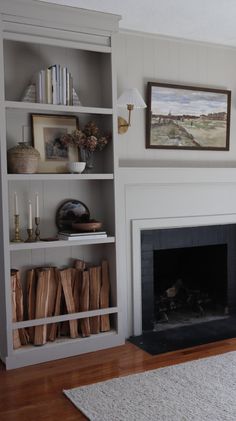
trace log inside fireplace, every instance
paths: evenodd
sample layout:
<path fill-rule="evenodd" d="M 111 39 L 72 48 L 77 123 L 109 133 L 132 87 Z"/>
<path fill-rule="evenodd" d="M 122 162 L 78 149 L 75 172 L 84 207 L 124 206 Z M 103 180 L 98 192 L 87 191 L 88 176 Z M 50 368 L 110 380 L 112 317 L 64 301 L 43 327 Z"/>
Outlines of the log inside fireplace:
<path fill-rule="evenodd" d="M 154 330 L 158 331 L 195 323 L 201 323 L 205 321 L 211 321 L 219 318 L 228 316 L 227 295 L 227 249 L 226 245 L 215 245 L 211 246 L 193 247 L 184 248 L 161 250 L 154 252 Z"/>

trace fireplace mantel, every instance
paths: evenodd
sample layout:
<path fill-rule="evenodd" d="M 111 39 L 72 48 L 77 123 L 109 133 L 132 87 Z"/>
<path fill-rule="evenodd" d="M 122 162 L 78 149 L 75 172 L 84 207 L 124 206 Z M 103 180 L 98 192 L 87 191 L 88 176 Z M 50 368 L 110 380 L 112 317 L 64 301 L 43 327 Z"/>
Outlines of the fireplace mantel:
<path fill-rule="evenodd" d="M 234 167 L 225 167 L 221 166 L 215 167 L 206 167 L 202 166 L 188 167 L 175 166 L 149 167 L 120 167 L 119 174 L 121 181 L 126 181 L 131 184 L 139 182 L 144 183 L 193 183 L 212 183 L 232 182 L 236 183 L 236 162 Z"/>

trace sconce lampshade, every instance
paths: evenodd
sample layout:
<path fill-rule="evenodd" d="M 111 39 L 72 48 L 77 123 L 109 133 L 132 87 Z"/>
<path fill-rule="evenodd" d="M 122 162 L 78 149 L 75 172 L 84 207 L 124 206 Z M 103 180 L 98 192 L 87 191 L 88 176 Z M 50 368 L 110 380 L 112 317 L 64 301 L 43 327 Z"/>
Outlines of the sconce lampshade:
<path fill-rule="evenodd" d="M 146 105 L 139 92 L 137 89 L 138 88 L 132 88 L 125 90 L 118 99 L 117 102 L 118 107 L 119 107 L 127 108 L 127 104 L 128 106 L 129 104 L 133 106 L 133 110 L 135 108 L 146 108 Z"/>
<path fill-rule="evenodd" d="M 123 92 L 119 98 L 118 97 L 117 103 L 118 107 L 127 108 L 129 114 L 128 115 L 128 122 L 123 118 L 122 117 L 118 117 L 118 132 L 119 134 L 123 134 L 127 131 L 131 124 L 131 111 L 134 109 L 139 109 L 146 108 L 146 105 L 139 92 L 136 88 L 130 88 Z"/>

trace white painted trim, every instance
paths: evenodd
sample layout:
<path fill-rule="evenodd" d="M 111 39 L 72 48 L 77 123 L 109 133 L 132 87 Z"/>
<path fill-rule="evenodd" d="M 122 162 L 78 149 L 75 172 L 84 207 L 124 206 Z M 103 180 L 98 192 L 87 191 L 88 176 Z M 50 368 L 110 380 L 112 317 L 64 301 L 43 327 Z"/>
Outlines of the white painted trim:
<path fill-rule="evenodd" d="M 107 53 L 111 53 L 111 47 L 107 46 L 92 44 L 88 44 L 72 40 L 62 40 L 61 38 L 55 39 L 42 36 L 26 34 L 19 34 L 15 33 L 5 32 L 4 35 L 4 39 L 8 40 L 25 42 L 29 42 L 38 44 L 56 46 L 60 47 L 71 48 L 80 50 L 100 52 Z"/>
<path fill-rule="evenodd" d="M 166 35 L 151 33 L 144 32 L 135 30 L 127 29 L 120 27 L 119 33 L 121 34 L 133 36 L 139 36 L 143 38 L 156 39 L 154 40 L 165 41 L 176 42 L 180 43 L 191 44 L 204 47 L 216 48 L 220 48 L 229 50 L 233 50 L 235 52 L 236 47 L 224 44 L 215 43 L 211 42 L 194 40 L 185 38 L 170 36 L 172 35 Z"/>
<path fill-rule="evenodd" d="M 133 297 L 133 334 L 136 336 L 142 334 L 142 306 L 141 283 L 141 230 L 162 229 L 202 226 L 234 224 L 236 223 L 236 213 L 234 214 L 214 215 L 188 216 L 184 217 L 168 218 L 140 219 L 132 220 L 132 263 Z"/>
<path fill-rule="evenodd" d="M 48 324 L 55 323 L 72 320 L 77 320 L 82 319 L 86 317 L 91 317 L 104 315 L 109 314 L 116 314 L 117 312 L 117 307 L 109 307 L 111 308 L 107 308 L 95 310 L 91 310 L 87 311 L 68 314 L 43 318 L 23 321 L 22 322 L 18 322 L 12 323 L 12 329 L 27 328 L 27 327 L 38 326 L 44 324 Z"/>
<path fill-rule="evenodd" d="M 98 33 L 106 33 L 110 34 L 114 31 L 118 31 L 118 26 L 121 16 L 119 15 L 112 14 L 84 9 L 65 6 L 47 3 L 41 3 L 37 1 L 27 0 L 1 0 L 0 11 L 3 15 L 3 21 L 6 22 L 15 18 L 18 22 L 26 19 L 31 25 L 46 26 L 54 28 L 60 27 L 62 29 L 69 29 L 91 34 L 95 31 Z"/>
<path fill-rule="evenodd" d="M 36 173 L 34 174 L 8 174 L 7 177 L 8 181 L 36 181 L 34 180 L 45 181 L 49 180 L 59 181 L 64 180 L 62 181 L 71 180 L 79 180 L 77 181 L 86 180 L 84 181 L 91 180 L 113 180 L 114 178 L 114 174 L 108 173 L 101 173 L 97 174 L 93 173 L 89 174 L 69 174 L 65 173 L 57 174 L 52 174 Z"/>
<path fill-rule="evenodd" d="M 110 115 L 114 114 L 112 108 L 91 107 L 79 106 L 69 106 L 49 104 L 14 101 L 5 101 L 5 105 L 6 109 L 26 110 L 33 111 L 57 112 L 70 113 L 93 114 Z"/>
<path fill-rule="evenodd" d="M 182 167 L 177 165 L 174 167 L 150 167 L 120 168 L 119 173 L 120 181 L 125 185 L 135 185 L 154 184 L 158 185 L 160 184 L 164 185 L 169 184 L 205 184 L 228 183 L 236 183 L 236 167 L 225 168 L 223 163 L 222 166 L 218 168 L 196 167 Z"/>
<path fill-rule="evenodd" d="M 52 248 L 67 247 L 80 246 L 96 244 L 104 244 L 115 243 L 115 237 L 111 236 L 111 237 L 100 238 L 96 239 L 88 240 L 83 239 L 79 240 L 69 240 L 47 241 L 49 242 L 42 241 L 29 243 L 25 242 L 19 243 L 10 243 L 9 247 L 10 251 L 29 250 L 43 249 Z"/>
<path fill-rule="evenodd" d="M 54 360 L 96 351 L 125 344 L 122 335 L 118 334 L 116 330 L 109 330 L 111 331 L 98 334 L 93 334 L 89 337 L 72 339 L 64 338 L 59 339 L 53 342 L 47 342 L 45 345 L 38 347 L 30 345 L 23 346 L 18 349 L 13 351 L 10 355 L 5 358 L 6 368 L 9 369 L 13 369 L 47 361 Z"/>

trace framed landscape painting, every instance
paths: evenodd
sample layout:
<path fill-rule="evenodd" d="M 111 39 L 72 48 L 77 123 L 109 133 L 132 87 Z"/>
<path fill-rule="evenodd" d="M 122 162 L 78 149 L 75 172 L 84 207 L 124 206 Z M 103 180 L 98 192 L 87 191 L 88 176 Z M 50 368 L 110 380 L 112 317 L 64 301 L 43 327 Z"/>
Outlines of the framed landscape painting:
<path fill-rule="evenodd" d="M 229 150 L 230 117 L 231 91 L 227 90 L 215 89 L 159 83 L 148 82 L 147 118 L 146 135 L 146 148 L 173 149 L 208 150 Z"/>

